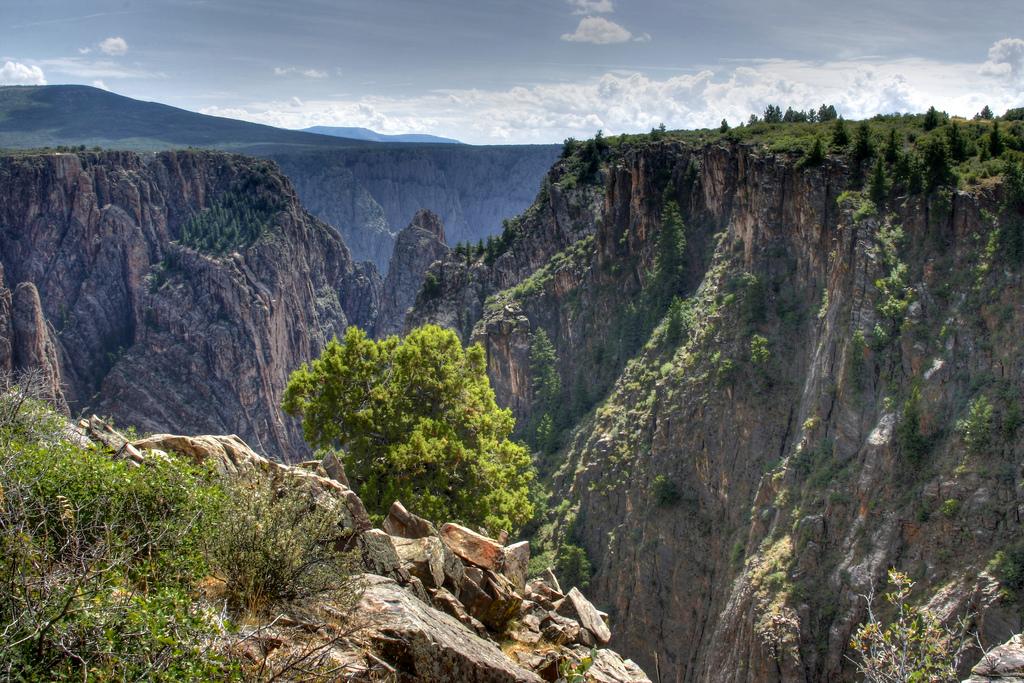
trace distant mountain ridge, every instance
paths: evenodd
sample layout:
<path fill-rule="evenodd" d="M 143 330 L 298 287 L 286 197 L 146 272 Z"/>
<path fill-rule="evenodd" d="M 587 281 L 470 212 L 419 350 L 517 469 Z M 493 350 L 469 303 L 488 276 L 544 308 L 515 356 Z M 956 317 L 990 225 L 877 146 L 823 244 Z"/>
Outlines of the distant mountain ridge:
<path fill-rule="evenodd" d="M 80 85 L 0 86 L 0 150 L 64 146 L 80 146 L 148 152 L 193 147 L 230 151 L 269 158 L 277 162 L 290 178 L 304 206 L 338 230 L 357 261 L 372 261 L 383 274 L 387 270 L 395 237 L 419 209 L 430 209 L 444 221 L 452 244 L 462 241 L 474 242 L 500 232 L 503 220 L 514 216 L 532 203 L 545 173 L 561 153 L 561 145 L 482 146 L 446 143 L 427 144 L 398 140 L 379 142 L 306 132 L 205 115 L 157 103 L 140 101 L 93 87 Z"/>
<path fill-rule="evenodd" d="M 464 144 L 459 140 L 427 134 L 412 133 L 391 135 L 379 133 L 367 128 L 357 127 L 312 126 L 301 130 L 305 132 L 342 138 L 376 142 L 395 142 L 449 144 Z"/>

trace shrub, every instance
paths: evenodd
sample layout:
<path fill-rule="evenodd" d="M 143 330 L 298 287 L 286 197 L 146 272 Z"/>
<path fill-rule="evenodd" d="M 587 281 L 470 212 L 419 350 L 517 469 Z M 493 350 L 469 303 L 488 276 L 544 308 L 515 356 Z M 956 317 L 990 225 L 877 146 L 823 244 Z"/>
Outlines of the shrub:
<path fill-rule="evenodd" d="M 228 497 L 211 529 L 208 552 L 214 576 L 222 582 L 228 605 L 235 610 L 262 615 L 270 606 L 326 595 L 335 603 L 353 605 L 357 592 L 352 578 L 354 565 L 351 555 L 342 551 L 348 535 L 342 524 L 344 516 L 338 501 L 314 501 L 308 493 L 284 483 L 281 488 L 262 480 L 255 481 L 240 479 L 228 485 Z"/>
<path fill-rule="evenodd" d="M 564 543 L 558 548 L 555 559 L 555 571 L 561 585 L 565 588 L 576 587 L 582 590 L 588 586 L 592 575 L 592 567 L 586 552 L 582 547 L 569 543 Z"/>
<path fill-rule="evenodd" d="M 764 365 L 769 361 L 771 354 L 767 338 L 756 333 L 752 338 L 750 344 L 750 361 L 756 365 Z"/>
<path fill-rule="evenodd" d="M 993 416 L 994 410 L 992 404 L 984 395 L 978 397 L 970 403 L 967 416 L 956 423 L 956 429 L 963 440 L 969 452 L 976 455 L 982 454 L 991 444 L 991 440 L 993 429 Z"/>
<path fill-rule="evenodd" d="M 677 504 L 681 499 L 681 495 L 675 482 L 669 479 L 664 475 L 657 475 L 652 482 L 652 492 L 655 503 L 658 507 L 671 507 Z"/>
<path fill-rule="evenodd" d="M 61 419 L 41 404 L 24 401 L 14 420 L 0 427 L 0 579 L 0 675 L 7 680 L 232 680 L 236 671 L 213 649 L 224 628 L 217 615 L 194 603 L 189 592 L 207 564 L 201 550 L 205 524 L 221 497 L 211 473 L 174 457 L 152 458 L 140 467 L 112 459 L 105 453 L 59 439 Z"/>
<path fill-rule="evenodd" d="M 1017 592 L 1024 590 L 1024 542 L 1017 542 L 997 552 L 986 568 L 996 576 L 1007 589 Z"/>
<path fill-rule="evenodd" d="M 911 391 L 910 395 L 904 404 L 901 418 L 896 428 L 897 441 L 901 451 L 912 465 L 919 465 L 927 453 L 929 446 L 928 440 L 920 431 L 920 389 L 915 385 Z"/>
<path fill-rule="evenodd" d="M 854 661 L 859 675 L 869 683 L 912 683 L 916 681 L 954 682 L 960 680 L 957 671 L 962 656 L 970 644 L 965 623 L 961 621 L 956 629 L 943 626 L 938 616 L 929 609 L 910 605 L 909 600 L 914 584 L 906 575 L 891 569 L 888 575 L 891 590 L 884 595 L 894 613 L 894 619 L 885 626 L 876 616 L 873 596 L 868 597 L 868 620 L 854 632 L 850 645 L 856 655 Z"/>

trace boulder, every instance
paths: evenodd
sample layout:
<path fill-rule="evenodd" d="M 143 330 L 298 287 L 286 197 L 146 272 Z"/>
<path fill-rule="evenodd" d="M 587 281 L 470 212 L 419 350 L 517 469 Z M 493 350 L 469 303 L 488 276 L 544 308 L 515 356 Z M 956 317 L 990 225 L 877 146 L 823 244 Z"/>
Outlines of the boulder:
<path fill-rule="evenodd" d="M 347 488 L 351 488 L 350 484 L 345 471 L 343 463 L 333 451 L 329 451 L 323 458 L 321 463 L 328 477 L 338 482 Z"/>
<path fill-rule="evenodd" d="M 415 539 L 438 535 L 435 527 L 428 521 L 409 512 L 400 501 L 395 501 L 391 506 L 382 526 L 384 530 L 390 535 L 404 538 Z"/>
<path fill-rule="evenodd" d="M 500 543 L 460 525 L 447 523 L 442 526 L 440 533 L 442 540 L 462 559 L 481 568 L 497 571 L 502 570 L 503 556 L 503 548 Z"/>
<path fill-rule="evenodd" d="M 546 609 L 551 610 L 555 609 L 555 604 L 564 599 L 564 595 L 550 586 L 544 579 L 533 579 L 527 585 L 525 591 L 526 597 L 532 601 L 536 602 Z"/>
<path fill-rule="evenodd" d="M 1018 634 L 1005 643 L 989 651 L 972 670 L 972 675 L 964 683 L 1024 683 L 1024 637 Z"/>
<path fill-rule="evenodd" d="M 481 586 L 482 578 L 478 581 L 470 577 L 469 572 L 467 572 L 462 588 L 460 600 L 470 615 L 479 620 L 481 616 L 486 615 L 493 600 Z"/>
<path fill-rule="evenodd" d="M 624 659 L 614 651 L 606 649 L 600 649 L 593 653 L 592 662 L 586 673 L 588 682 L 599 683 L 651 683 L 650 679 L 635 663 L 628 659 Z M 586 656 L 591 656 L 589 652 Z"/>
<path fill-rule="evenodd" d="M 567 618 L 551 612 L 541 623 L 543 637 L 549 642 L 555 645 L 566 645 L 574 643 L 578 641 L 582 628 L 576 621 Z"/>
<path fill-rule="evenodd" d="M 611 633 L 601 614 L 578 589 L 574 587 L 569 592 L 564 600 L 559 603 L 557 610 L 559 615 L 573 619 L 590 632 L 600 644 L 605 645 L 611 640 Z"/>
<path fill-rule="evenodd" d="M 430 591 L 434 606 L 458 620 L 464 625 L 471 629 L 479 635 L 486 636 L 486 627 L 478 620 L 467 613 L 464 606 L 454 595 L 444 588 L 438 588 Z"/>
<path fill-rule="evenodd" d="M 444 587 L 448 589 L 458 599 L 461 595 L 462 587 L 465 577 L 465 568 L 462 562 L 456 554 L 445 544 L 441 543 L 443 557 Z"/>
<path fill-rule="evenodd" d="M 503 550 L 503 566 L 502 573 L 511 580 L 518 590 L 524 590 L 530 556 L 530 549 L 528 541 L 523 541 L 506 547 Z"/>
<path fill-rule="evenodd" d="M 407 581 L 409 575 L 402 567 L 402 561 L 398 554 L 391 536 L 378 529 L 370 529 L 359 535 L 357 543 L 361 554 L 362 565 L 368 572 L 402 581 Z"/>
<path fill-rule="evenodd" d="M 491 599 L 491 602 L 484 614 L 478 617 L 483 623 L 496 632 L 502 633 L 509 623 L 518 616 L 523 602 L 522 596 L 518 594 L 509 580 L 503 576 L 487 570 L 484 574 L 484 583 L 483 588 Z"/>
<path fill-rule="evenodd" d="M 439 588 L 443 586 L 445 581 L 443 545 L 437 537 L 430 537 L 413 539 L 392 537 L 392 541 L 404 568 L 423 581 L 428 588 Z"/>
<path fill-rule="evenodd" d="M 479 637 L 455 618 L 423 603 L 408 594 L 394 582 L 385 578 L 368 575 L 364 577 L 365 587 L 358 609 L 372 625 L 365 635 L 376 645 L 382 659 L 390 663 L 399 672 L 401 680 L 414 680 L 426 683 L 456 681 L 475 683 L 540 683 L 540 677 L 507 658 L 496 644 Z"/>
<path fill-rule="evenodd" d="M 562 594 L 564 593 L 557 578 L 552 569 L 548 566 L 544 571 L 540 578 L 558 593 Z"/>

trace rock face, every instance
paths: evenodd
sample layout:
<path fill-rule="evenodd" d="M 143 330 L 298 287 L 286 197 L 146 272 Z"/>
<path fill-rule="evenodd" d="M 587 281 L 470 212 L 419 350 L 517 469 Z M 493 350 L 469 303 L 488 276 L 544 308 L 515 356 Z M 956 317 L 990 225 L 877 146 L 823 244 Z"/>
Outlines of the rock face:
<path fill-rule="evenodd" d="M 3 268 L 0 264 L 0 371 L 16 376 L 28 371 L 37 371 L 39 375 L 38 387 L 33 389 L 62 409 L 66 407 L 60 379 L 61 375 L 57 350 L 51 338 L 50 329 L 44 318 L 37 289 L 30 281 L 17 284 L 13 292 L 5 287 Z"/>
<path fill-rule="evenodd" d="M 409 225 L 398 234 L 384 283 L 376 333 L 378 337 L 403 333 L 406 311 L 411 308 L 424 284 L 424 278 L 429 267 L 436 261 L 442 260 L 450 251 L 445 240 L 445 229 L 439 217 L 431 211 L 423 209 L 415 214 Z"/>
<path fill-rule="evenodd" d="M 797 158 L 742 144 L 691 145 L 677 140 L 643 140 L 608 152 L 592 180 L 566 182 L 573 159 L 556 164 L 537 203 L 507 232 L 499 255 L 460 265 L 453 256 L 431 268 L 442 282 L 438 298 L 418 301 L 409 320 L 439 322 L 484 345 L 498 401 L 528 420 L 534 409 L 529 361 L 530 335 L 542 328 L 554 343 L 562 389 L 555 421 L 564 427 L 561 449 L 548 464 L 555 500 L 564 501 L 551 544 L 580 544 L 595 568 L 588 596 L 612 616 L 614 646 L 666 680 L 760 682 L 852 679 L 848 642 L 865 613 L 863 594 L 882 591 L 889 566 L 908 572 L 948 618 L 974 610 L 987 648 L 1021 630 L 1020 606 L 1010 591 L 994 589 L 985 565 L 1019 542 L 1024 433 L 1016 417 L 1024 390 L 1024 293 L 1020 260 L 989 246 L 1020 229 L 1024 206 L 1011 204 L 998 185 L 932 196 L 892 196 L 878 213 L 856 192 L 859 186 L 842 158 L 803 168 Z M 685 300 L 674 330 L 654 299 L 654 257 L 668 200 L 679 205 L 687 244 L 674 293 Z M 971 435 L 972 426 L 983 431 L 982 446 Z"/>
<path fill-rule="evenodd" d="M 301 460 L 307 452 L 297 423 L 283 416 L 278 406 L 289 373 L 302 362 L 316 356 L 327 341 L 353 323 L 372 328 L 376 318 L 381 281 L 373 268 L 355 263 L 336 232 L 304 211 L 287 181 L 267 162 L 231 155 L 189 151 L 146 155 L 122 152 L 24 155 L 0 158 L 0 262 L 7 282 L 17 284 L 10 306 L 16 352 L 10 363 L 37 362 L 51 370 L 59 366 L 60 384 L 71 410 L 101 412 L 146 431 L 236 432 L 262 452 L 282 459 Z M 234 189 L 256 185 L 280 207 L 259 239 L 245 247 L 221 254 L 205 253 L 179 244 L 184 223 Z M 0 319 L 7 298 L 0 292 Z"/>
<path fill-rule="evenodd" d="M 388 268 L 396 234 L 414 213 L 425 207 L 439 216 L 448 229 L 449 243 L 476 242 L 500 231 L 503 219 L 517 215 L 533 202 L 542 178 L 560 153 L 560 145 L 501 146 L 437 145 L 371 145 L 357 148 L 315 152 L 271 153 L 295 186 L 300 198 L 314 215 L 337 227 L 357 260 L 371 260 L 382 273 Z"/>
<path fill-rule="evenodd" d="M 1002 683 L 1024 683 L 1024 643 L 1021 636 L 1017 635 L 1005 643 L 989 651 L 972 670 L 972 676 L 964 683 L 988 683 L 994 681 L 998 681 Z"/>

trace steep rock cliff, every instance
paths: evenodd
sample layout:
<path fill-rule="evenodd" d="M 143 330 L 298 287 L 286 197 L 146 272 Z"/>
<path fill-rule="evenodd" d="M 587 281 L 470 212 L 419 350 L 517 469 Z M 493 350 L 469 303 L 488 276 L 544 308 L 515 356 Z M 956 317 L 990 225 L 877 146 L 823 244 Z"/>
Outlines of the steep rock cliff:
<path fill-rule="evenodd" d="M 504 219 L 517 215 L 532 203 L 542 178 L 559 154 L 558 145 L 476 147 L 467 145 L 394 145 L 390 144 L 339 150 L 269 154 L 290 178 L 304 204 L 319 218 L 338 228 L 357 260 L 371 260 L 382 273 L 386 270 L 396 234 L 418 210 L 425 208 L 437 213 L 446 227 L 449 243 L 476 242 L 500 231 Z"/>
<path fill-rule="evenodd" d="M 62 387 L 72 411 L 93 410 L 148 431 L 164 430 L 238 433 L 270 456 L 295 459 L 307 452 L 297 424 L 285 418 L 278 407 L 288 373 L 351 323 L 373 327 L 381 282 L 373 267 L 355 263 L 336 232 L 304 211 L 286 179 L 268 162 L 217 153 L 171 152 L 149 155 L 111 153 L 22 155 L 0 158 L 0 260 L 8 282 L 27 283 L 37 295 L 59 362 Z M 209 218 L 197 230 L 221 229 L 217 222 L 237 196 L 265 199 L 272 208 L 257 239 L 209 252 L 182 245 L 183 226 L 197 215 Z"/>
<path fill-rule="evenodd" d="M 834 156 L 818 167 L 752 145 L 644 140 L 607 152 L 602 163 L 603 204 L 573 249 L 548 249 L 549 261 L 509 282 L 468 321 L 454 325 L 485 345 L 497 394 L 525 418 L 533 408 L 529 355 L 531 334 L 542 327 L 555 344 L 563 387 L 562 447 L 546 464 L 558 507 L 552 543 L 582 545 L 595 568 L 590 590 L 619 624 L 616 647 L 670 681 L 812 681 L 850 678 L 849 637 L 866 612 L 862 595 L 882 588 L 887 567 L 897 566 L 919 580 L 917 596 L 949 619 L 970 612 L 985 646 L 996 645 L 1021 628 L 1019 597 L 999 577 L 1019 543 L 1022 466 L 1019 408 L 1023 387 L 1021 259 L 999 245 L 1022 228 L 1020 214 L 997 184 L 962 192 L 887 197 L 881 209 L 850 189 L 860 186 L 846 161 Z M 453 324 L 451 312 L 499 288 L 494 268 L 477 261 L 470 272 L 442 269 L 441 301 L 419 302 L 413 316 Z M 682 302 L 671 316 L 656 287 L 656 251 L 670 201 L 679 205 L 685 225 L 684 270 L 672 289 Z M 534 243 L 560 232 L 558 222 L 544 219 L 532 229 Z"/>
<path fill-rule="evenodd" d="M 418 294 L 423 287 L 428 268 L 436 261 L 443 259 L 450 251 L 445 239 L 445 228 L 439 217 L 431 211 L 423 209 L 417 212 L 408 226 L 400 232 L 396 239 L 387 274 L 384 282 L 380 312 L 375 334 L 380 337 L 402 332 L 407 311 L 414 303 Z"/>

